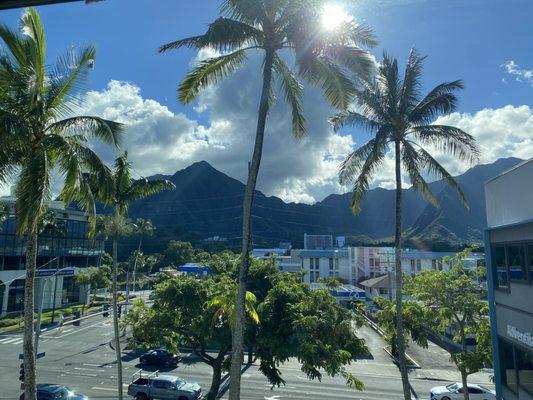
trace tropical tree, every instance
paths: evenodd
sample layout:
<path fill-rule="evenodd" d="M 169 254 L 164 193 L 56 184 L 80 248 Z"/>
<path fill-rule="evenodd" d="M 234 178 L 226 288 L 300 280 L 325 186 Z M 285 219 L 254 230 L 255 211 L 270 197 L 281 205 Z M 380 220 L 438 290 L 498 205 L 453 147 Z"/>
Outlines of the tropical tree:
<path fill-rule="evenodd" d="M 451 352 L 451 359 L 456 365 L 461 375 L 463 387 L 467 387 L 467 376 L 477 372 L 490 363 L 492 355 L 490 337 L 490 325 L 488 309 L 488 305 L 477 282 L 478 274 L 468 270 L 465 266 L 464 261 L 470 253 L 470 249 L 466 249 L 452 257 L 445 257 L 444 263 L 452 266 L 450 271 L 427 270 L 407 280 L 405 290 L 411 295 L 417 299 L 426 310 L 425 326 L 442 335 L 448 332 L 452 332 L 454 341 L 459 344 L 460 350 Z M 476 346 L 472 348 L 467 345 L 467 341 L 472 338 L 476 338 Z M 469 400 L 469 391 L 463 391 L 465 400 Z"/>
<path fill-rule="evenodd" d="M 394 150 L 396 193 L 395 253 L 395 270 L 397 333 L 399 361 L 405 399 L 410 399 L 410 389 L 406 367 L 402 320 L 402 278 L 401 259 L 402 237 L 402 167 L 404 168 L 414 189 L 418 190 L 432 205 L 439 206 L 437 201 L 424 177 L 424 173 L 439 178 L 456 190 L 462 201 L 467 205 L 467 200 L 458 184 L 450 174 L 427 150 L 427 146 L 452 155 L 457 159 L 475 162 L 478 156 L 478 150 L 473 137 L 456 127 L 432 123 L 438 116 L 455 111 L 457 102 L 455 92 L 463 88 L 463 84 L 460 80 L 439 84 L 425 96 L 421 96 L 422 58 L 413 49 L 409 54 L 403 78 L 399 74 L 397 60 L 385 54 L 376 74 L 376 76 L 361 83 L 361 87 L 356 88 L 356 100 L 353 108 L 332 118 L 332 122 L 337 130 L 345 126 L 354 126 L 367 130 L 373 135 L 372 139 L 351 153 L 341 165 L 339 175 L 341 184 L 354 184 L 351 205 L 355 213 L 360 212 L 362 199 L 370 184 L 378 167 L 384 163 L 386 155 L 390 149 Z"/>
<path fill-rule="evenodd" d="M 149 220 L 141 218 L 137 218 L 135 222 L 135 232 L 139 237 L 139 241 L 138 248 L 134 255 L 133 270 L 133 291 L 135 291 L 136 275 L 136 271 L 137 265 L 142 256 L 141 249 L 142 245 L 142 241 L 145 236 L 152 236 L 154 231 L 153 223 Z"/>
<path fill-rule="evenodd" d="M 117 378 L 119 400 L 122 400 L 123 396 L 122 361 L 120 344 L 117 297 L 118 255 L 118 241 L 119 237 L 128 235 L 133 232 L 133 224 L 125 216 L 130 204 L 134 201 L 144 198 L 157 193 L 163 190 L 176 188 L 173 184 L 167 180 L 150 180 L 143 178 L 136 180 L 132 179 L 132 166 L 127 157 L 127 152 L 124 152 L 115 160 L 112 181 L 113 187 L 111 191 L 97 191 L 98 199 L 107 205 L 113 207 L 114 215 L 103 218 L 103 222 L 102 231 L 107 238 L 111 238 L 113 243 L 112 257 L 113 261 L 112 276 L 112 300 L 115 349 L 118 369 Z M 93 180 L 90 186 L 98 190 L 98 182 Z M 129 298 L 125 300 L 129 303 Z"/>
<path fill-rule="evenodd" d="M 23 345 L 25 378 L 24 387 L 26 399 L 36 399 L 35 374 L 35 353 L 33 337 L 34 286 L 39 222 L 45 213 L 48 201 L 52 199 L 51 170 L 57 170 L 64 180 L 59 197 L 67 203 L 77 199 L 77 205 L 95 215 L 94 197 L 84 173 L 93 174 L 98 180 L 102 192 L 112 191 L 112 175 L 110 171 L 88 145 L 89 138 L 94 137 L 112 145 L 119 145 L 122 129 L 120 124 L 97 117 L 75 115 L 82 100 L 78 95 L 84 79 L 94 63 L 95 51 L 94 46 L 85 46 L 78 51 L 71 49 L 53 65 L 48 65 L 46 57 L 46 38 L 44 29 L 37 11 L 29 7 L 20 18 L 20 30 L 16 31 L 4 25 L 0 25 L 0 37 L 4 44 L 0 59 L 0 175 L 0 182 L 5 183 L 15 179 L 17 233 L 26 235 L 26 270 L 24 308 L 24 340 Z"/>
<path fill-rule="evenodd" d="M 251 230 L 250 222 L 254 193 L 262 155 L 265 128 L 273 97 L 273 79 L 277 79 L 283 96 L 292 111 L 292 132 L 296 139 L 301 139 L 306 133 L 306 122 L 302 108 L 303 87 L 297 76 L 322 89 L 328 101 L 335 107 L 346 109 L 350 103 L 355 89 L 349 77 L 349 70 L 356 76 L 368 74 L 374 65 L 372 57 L 363 48 L 373 46 L 376 42 L 371 30 L 348 19 L 339 23 L 336 30 L 321 29 L 324 0 L 222 0 L 221 17 L 211 23 L 203 35 L 190 37 L 169 43 L 159 48 L 161 52 L 187 47 L 197 50 L 208 48 L 218 51 L 219 55 L 200 62 L 185 78 L 179 86 L 179 100 L 185 104 L 192 102 L 201 90 L 220 81 L 237 70 L 246 61 L 248 53 L 259 54 L 263 57 L 262 72 L 262 83 L 254 147 L 243 200 L 242 263 L 240 267 L 237 315 L 233 332 L 232 350 L 233 354 L 230 376 L 230 399 L 237 400 L 240 396 L 240 374 L 243 358 L 244 307 L 249 261 Z M 295 71 L 284 60 L 285 53 L 294 55 Z"/>

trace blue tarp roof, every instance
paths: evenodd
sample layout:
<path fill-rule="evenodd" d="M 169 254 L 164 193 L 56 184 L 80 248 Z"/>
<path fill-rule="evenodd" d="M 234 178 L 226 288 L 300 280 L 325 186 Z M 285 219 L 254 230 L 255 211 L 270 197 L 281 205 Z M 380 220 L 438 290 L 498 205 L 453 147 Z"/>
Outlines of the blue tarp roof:
<path fill-rule="evenodd" d="M 181 272 L 196 274 L 200 274 L 209 273 L 209 267 L 207 266 L 201 266 L 197 264 L 193 263 L 189 263 L 178 267 L 177 269 L 180 273 Z"/>

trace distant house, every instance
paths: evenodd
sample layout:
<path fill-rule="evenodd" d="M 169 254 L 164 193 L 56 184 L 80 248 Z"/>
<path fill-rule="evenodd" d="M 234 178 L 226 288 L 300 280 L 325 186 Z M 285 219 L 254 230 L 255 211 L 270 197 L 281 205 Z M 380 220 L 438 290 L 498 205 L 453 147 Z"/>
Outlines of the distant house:
<path fill-rule="evenodd" d="M 360 284 L 364 289 L 367 299 L 372 300 L 376 297 L 392 298 L 391 281 L 390 274 L 389 274 L 362 281 Z"/>

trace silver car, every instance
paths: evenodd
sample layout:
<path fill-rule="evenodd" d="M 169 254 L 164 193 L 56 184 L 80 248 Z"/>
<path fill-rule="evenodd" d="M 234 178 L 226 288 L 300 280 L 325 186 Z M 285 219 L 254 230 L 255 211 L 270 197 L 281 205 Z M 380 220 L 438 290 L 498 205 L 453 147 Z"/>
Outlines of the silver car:
<path fill-rule="evenodd" d="M 464 399 L 464 390 L 461 383 L 455 383 L 445 386 L 439 386 L 435 387 L 430 390 L 430 400 L 460 400 Z M 495 392 L 482 386 L 473 384 L 469 384 L 467 385 L 470 400 L 496 400 L 496 396 Z"/>

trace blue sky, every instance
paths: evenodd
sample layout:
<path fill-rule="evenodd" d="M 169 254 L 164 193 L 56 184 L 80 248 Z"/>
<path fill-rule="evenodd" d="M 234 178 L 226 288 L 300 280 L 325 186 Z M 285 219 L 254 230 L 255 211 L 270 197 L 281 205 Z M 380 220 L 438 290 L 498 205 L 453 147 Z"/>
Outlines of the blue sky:
<path fill-rule="evenodd" d="M 259 75 L 253 70 L 245 71 L 237 78 L 233 89 L 230 83 L 203 98 L 202 113 L 191 106 L 180 105 L 176 98 L 176 86 L 184 76 L 196 54 L 186 49 L 163 55 L 156 54 L 158 46 L 174 39 L 202 33 L 209 22 L 218 16 L 218 0 L 106 0 L 86 6 L 83 2 L 39 7 L 48 35 L 48 50 L 51 57 L 69 47 L 91 42 L 97 46 L 97 60 L 86 89 L 97 92 L 90 99 L 90 111 L 97 110 L 119 116 L 116 106 L 109 103 L 115 89 L 137 99 L 136 107 L 147 100 L 154 102 L 141 104 L 143 119 L 156 107 L 167 119 L 180 117 L 190 138 L 183 142 L 182 149 L 194 142 L 190 157 L 180 156 L 169 156 L 162 172 L 170 173 L 200 158 L 206 158 L 218 168 L 242 180 L 247 147 L 233 147 L 234 141 L 224 137 L 221 121 L 232 122 L 222 117 L 228 111 L 220 104 L 231 102 L 232 93 L 241 93 L 242 79 L 249 78 L 256 87 Z M 355 19 L 374 28 L 381 45 L 373 51 L 379 61 L 383 48 L 403 61 L 412 46 L 427 56 L 424 81 L 426 88 L 446 80 L 463 79 L 467 89 L 460 94 L 459 113 L 452 120 L 459 125 L 470 124 L 473 131 L 483 129 L 482 122 L 494 124 L 496 112 L 501 111 L 497 122 L 504 126 L 517 123 L 516 128 L 521 134 L 517 144 L 523 143 L 533 124 L 531 114 L 533 55 L 531 49 L 533 1 L 522 0 L 360 0 L 348 9 Z M 322 164 L 325 158 L 342 159 L 341 152 L 366 140 L 354 134 L 350 142 L 331 136 L 315 136 L 321 138 L 304 150 L 315 151 L 321 146 L 332 147 L 315 160 L 315 173 L 281 171 L 281 159 L 273 159 L 262 175 L 259 186 L 268 193 L 279 195 L 288 200 L 309 201 L 319 200 L 329 192 L 342 190 L 335 182 L 332 166 Z M 225 149 L 225 155 L 214 156 L 196 142 L 203 139 L 210 145 L 216 142 Z M 0 22 L 15 26 L 21 10 L 0 12 Z M 242 98 L 243 111 L 254 110 L 256 93 L 250 88 Z M 507 152 L 497 152 L 481 160 L 489 162 L 500 156 L 512 155 L 514 147 L 506 146 Z M 137 168 L 144 174 L 157 172 L 144 159 Z M 130 153 L 143 143 L 138 139 L 129 143 Z M 388 174 L 384 173 L 377 181 L 387 187 Z M 108 95 L 106 108 L 95 103 L 103 101 L 104 92 Z M 462 172 L 464 165 L 452 165 L 452 172 Z M 111 90 L 108 83 L 113 80 L 119 82 Z M 481 115 L 482 110 L 493 110 L 491 115 Z M 517 109 L 521 113 L 520 121 L 515 121 Z M 142 125 L 143 129 L 153 129 L 153 125 Z M 170 120 L 165 128 L 173 131 Z M 166 135 L 164 131 L 151 135 Z M 311 131 L 309 141 L 315 140 Z"/>

